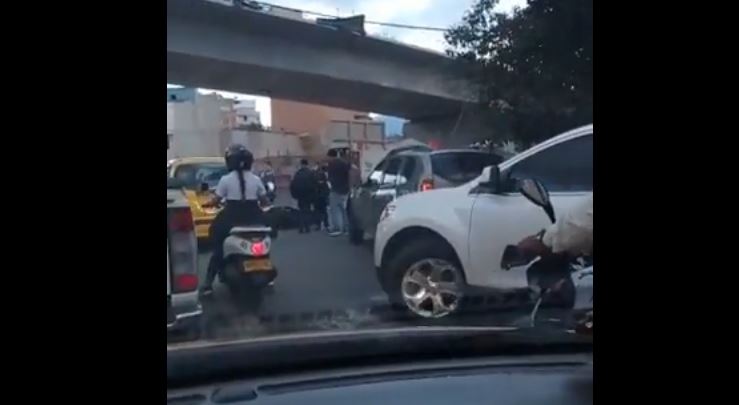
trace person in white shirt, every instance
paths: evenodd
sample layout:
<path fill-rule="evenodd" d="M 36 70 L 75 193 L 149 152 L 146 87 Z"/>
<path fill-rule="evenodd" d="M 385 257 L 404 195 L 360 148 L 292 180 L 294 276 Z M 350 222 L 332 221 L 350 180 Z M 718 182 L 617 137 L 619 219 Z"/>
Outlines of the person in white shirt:
<path fill-rule="evenodd" d="M 232 227 L 239 225 L 264 224 L 264 219 L 260 204 L 267 205 L 266 189 L 260 178 L 251 172 L 253 161 L 253 154 L 242 145 L 232 145 L 226 151 L 225 155 L 226 165 L 229 172 L 220 179 L 215 189 L 214 203 L 225 201 L 225 205 L 213 221 L 210 228 L 210 240 L 213 250 L 209 264 L 206 278 L 200 292 L 205 295 L 212 293 L 212 284 L 216 275 L 223 265 L 223 243 L 228 236 Z"/>
<path fill-rule="evenodd" d="M 215 189 L 215 193 L 220 199 L 225 200 L 227 205 L 229 201 L 234 202 L 248 201 L 257 202 L 262 197 L 266 195 L 266 189 L 261 179 L 249 170 L 238 171 L 234 170 L 221 177 Z"/>
<path fill-rule="evenodd" d="M 541 238 L 534 236 L 529 236 L 518 243 L 518 247 L 525 257 L 531 258 L 565 253 L 574 256 L 592 256 L 593 250 L 593 192 L 574 206 L 546 230 Z"/>

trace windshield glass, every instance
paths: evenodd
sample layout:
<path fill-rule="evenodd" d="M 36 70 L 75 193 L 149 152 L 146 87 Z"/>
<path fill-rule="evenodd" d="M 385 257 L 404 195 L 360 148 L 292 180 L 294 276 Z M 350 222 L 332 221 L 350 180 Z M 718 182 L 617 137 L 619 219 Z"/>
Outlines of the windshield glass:
<path fill-rule="evenodd" d="M 182 182 L 183 186 L 190 189 L 198 189 L 203 183 L 207 184 L 210 188 L 215 188 L 220 178 L 228 172 L 225 165 L 220 163 L 197 163 L 195 164 L 180 164 L 175 170 L 174 177 Z"/>
<path fill-rule="evenodd" d="M 210 343 L 316 331 L 328 333 L 403 327 L 511 327 L 572 333 L 582 314 L 592 310 L 592 293 L 578 273 L 592 266 L 593 115 L 592 0 L 427 0 L 421 1 L 295 0 L 245 1 L 168 1 L 167 101 L 168 176 L 180 181 L 191 208 L 168 213 L 168 343 L 175 347 L 185 341 Z M 229 166 L 242 165 L 241 175 L 228 175 L 224 162 L 216 162 L 228 149 Z M 213 191 L 223 178 L 217 197 L 201 191 L 204 183 Z M 269 231 L 248 229 L 258 224 Z"/>
<path fill-rule="evenodd" d="M 435 154 L 431 156 L 431 161 L 433 173 L 443 179 L 456 184 L 460 184 L 465 183 L 479 176 L 482 171 L 485 167 L 500 163 L 502 161 L 502 157 L 492 154 L 464 153 L 447 153 L 445 154 Z"/>

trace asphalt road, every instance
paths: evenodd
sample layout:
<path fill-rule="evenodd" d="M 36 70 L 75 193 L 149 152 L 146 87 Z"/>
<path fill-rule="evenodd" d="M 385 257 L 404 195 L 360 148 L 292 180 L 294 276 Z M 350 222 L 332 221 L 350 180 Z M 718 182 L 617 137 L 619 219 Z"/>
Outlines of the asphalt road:
<path fill-rule="evenodd" d="M 279 272 L 274 287 L 265 291 L 263 302 L 257 310 L 240 307 L 238 301 L 233 299 L 225 286 L 216 280 L 214 297 L 203 302 L 205 317 L 203 328 L 205 339 L 215 340 L 308 330 L 352 329 L 377 326 L 412 325 L 529 326 L 529 306 L 522 302 L 500 300 L 500 309 L 495 305 L 465 315 L 432 320 L 417 319 L 390 307 L 386 296 L 377 282 L 373 267 L 371 242 L 361 246 L 351 245 L 346 237 L 330 237 L 324 232 L 301 234 L 290 230 L 283 231 L 273 243 L 271 256 Z M 543 309 L 538 317 L 540 324 L 559 319 L 558 313 Z M 210 252 L 201 252 L 199 260 L 200 277 L 204 279 Z"/>
<path fill-rule="evenodd" d="M 279 272 L 274 287 L 266 290 L 262 304 L 257 310 L 245 308 L 232 298 L 225 286 L 217 281 L 214 285 L 214 297 L 204 301 L 203 339 L 217 340 L 305 330 L 350 329 L 375 326 L 444 324 L 481 326 L 496 325 L 527 326 L 529 306 L 510 297 L 496 297 L 496 304 L 466 316 L 457 316 L 434 320 L 421 320 L 410 317 L 404 312 L 391 309 L 386 298 L 377 281 L 373 264 L 371 241 L 359 246 L 351 245 L 346 236 L 330 237 L 323 230 L 300 235 L 294 230 L 285 230 L 272 242 L 271 257 Z M 199 257 L 199 276 L 202 281 L 205 277 L 210 251 L 201 251 Z M 558 314 L 543 310 L 538 317 L 542 322 L 557 318 Z M 277 204 L 291 204 L 291 200 L 283 194 L 278 199 Z"/>
<path fill-rule="evenodd" d="M 309 234 L 300 234 L 295 230 L 283 230 L 273 242 L 271 249 L 271 258 L 278 270 L 278 276 L 273 287 L 265 291 L 264 300 L 257 311 L 241 308 L 230 295 L 225 285 L 216 280 L 213 298 L 203 302 L 205 317 L 204 327 L 206 336 L 212 338 L 231 338 L 239 336 L 260 334 L 275 330 L 316 328 L 321 329 L 351 327 L 368 320 L 373 309 L 386 304 L 387 300 L 376 279 L 372 256 L 372 246 L 370 240 L 360 247 L 350 244 L 346 236 L 331 237 L 324 231 L 316 231 Z M 205 278 L 208 263 L 211 253 L 207 248 L 201 248 L 198 266 L 200 281 Z M 295 205 L 293 200 L 285 193 L 278 193 L 276 205 Z"/>
<path fill-rule="evenodd" d="M 340 309 L 361 308 L 369 306 L 371 296 L 377 298 L 382 295 L 374 273 L 371 241 L 366 242 L 364 246 L 351 245 L 346 236 L 329 237 L 325 231 L 316 231 L 309 234 L 300 234 L 295 230 L 285 230 L 274 240 L 271 250 L 271 257 L 278 270 L 278 276 L 273 289 L 265 298 L 260 313 L 266 315 L 277 315 L 289 313 L 310 311 L 314 312 Z M 275 203 L 277 205 L 297 206 L 285 189 L 279 191 Z M 204 279 L 210 254 L 206 251 L 200 253 L 199 264 L 200 280 Z M 226 294 L 224 285 L 216 285 L 216 294 Z"/>
<path fill-rule="evenodd" d="M 296 230 L 280 231 L 271 248 L 271 258 L 278 270 L 278 276 L 274 285 L 266 295 L 260 309 L 260 314 L 266 316 L 276 316 L 299 312 L 315 312 L 365 308 L 372 304 L 372 299 L 382 298 L 382 293 L 374 272 L 371 247 L 368 243 L 363 246 L 352 246 L 346 237 L 330 237 L 323 230 L 300 235 Z M 226 287 L 216 280 L 214 287 L 216 301 L 230 299 Z M 199 256 L 199 273 L 201 280 L 205 277 L 210 252 L 201 252 Z"/>

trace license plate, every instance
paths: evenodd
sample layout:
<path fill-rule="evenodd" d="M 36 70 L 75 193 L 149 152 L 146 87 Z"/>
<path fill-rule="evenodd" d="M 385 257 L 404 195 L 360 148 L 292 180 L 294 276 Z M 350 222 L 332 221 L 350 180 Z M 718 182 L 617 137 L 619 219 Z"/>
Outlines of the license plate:
<path fill-rule="evenodd" d="M 244 272 L 261 271 L 268 271 L 273 269 L 273 267 L 270 259 L 254 259 L 248 260 L 243 262 L 243 266 Z"/>

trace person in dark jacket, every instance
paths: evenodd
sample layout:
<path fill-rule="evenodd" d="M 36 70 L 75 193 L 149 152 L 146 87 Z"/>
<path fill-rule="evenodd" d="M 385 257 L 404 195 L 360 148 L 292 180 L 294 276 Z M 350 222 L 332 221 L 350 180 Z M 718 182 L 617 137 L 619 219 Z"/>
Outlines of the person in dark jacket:
<path fill-rule="evenodd" d="M 308 161 L 302 158 L 300 167 L 293 177 L 290 186 L 290 191 L 293 198 L 297 200 L 299 212 L 299 233 L 309 233 L 313 215 L 311 209 L 312 204 L 317 194 L 318 188 L 318 184 L 313 171 L 308 166 Z"/>
<path fill-rule="evenodd" d="M 327 170 L 330 187 L 329 202 L 329 211 L 331 228 L 330 236 L 338 236 L 344 233 L 348 233 L 348 220 L 346 211 L 346 207 L 348 196 L 350 189 L 350 165 L 343 159 L 339 157 L 336 149 L 331 149 L 328 153 L 329 161 Z"/>
<path fill-rule="evenodd" d="M 313 212 L 315 216 L 314 220 L 318 231 L 322 227 L 328 231 L 329 227 L 327 210 L 329 193 L 328 179 L 325 166 L 320 166 L 315 169 L 315 173 L 317 182 L 317 193 L 313 203 Z"/>

